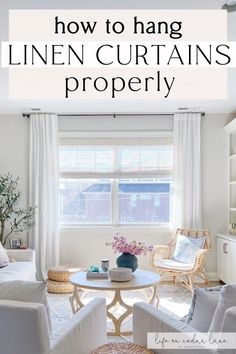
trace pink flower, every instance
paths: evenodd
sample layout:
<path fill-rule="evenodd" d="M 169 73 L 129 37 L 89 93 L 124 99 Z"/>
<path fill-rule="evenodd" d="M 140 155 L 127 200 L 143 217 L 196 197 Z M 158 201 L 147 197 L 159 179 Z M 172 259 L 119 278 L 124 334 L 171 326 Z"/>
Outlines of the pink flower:
<path fill-rule="evenodd" d="M 145 255 L 153 250 L 153 246 L 146 246 L 144 242 L 140 241 L 136 241 L 134 240 L 130 242 L 128 242 L 127 237 L 123 236 L 118 233 L 113 238 L 113 240 L 111 244 L 113 249 L 115 253 L 119 252 L 120 253 L 129 253 L 133 255 L 138 255 L 143 254 Z"/>

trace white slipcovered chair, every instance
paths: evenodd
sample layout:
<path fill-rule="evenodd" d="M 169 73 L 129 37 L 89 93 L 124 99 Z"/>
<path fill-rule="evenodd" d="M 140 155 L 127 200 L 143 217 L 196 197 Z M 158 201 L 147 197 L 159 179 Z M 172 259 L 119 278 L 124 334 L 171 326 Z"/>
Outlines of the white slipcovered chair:
<path fill-rule="evenodd" d="M 195 333 L 199 332 L 208 333 L 222 333 L 233 333 L 234 338 L 236 331 L 236 285 L 227 285 L 219 289 L 215 290 L 211 288 L 201 289 L 195 289 L 191 308 L 188 315 L 185 319 L 179 319 L 168 314 L 148 304 L 142 302 L 134 304 L 133 311 L 133 340 L 135 344 L 147 346 L 147 333 L 152 332 L 152 333 L 175 332 L 181 333 L 190 332 Z M 193 349 L 175 350 L 166 348 L 155 350 L 152 349 L 154 353 L 161 354 L 171 354 L 175 353 L 184 354 L 211 354 L 215 353 L 224 354 L 236 354 L 236 349 L 220 349 L 216 350 L 208 349 Z"/>
<path fill-rule="evenodd" d="M 67 322 L 60 327 L 56 333 L 50 333 L 48 318 L 44 304 L 4 300 L 0 300 L 0 354 L 88 354 L 98 346 L 106 343 L 106 308 L 105 299 L 96 298 L 84 307 Z"/>

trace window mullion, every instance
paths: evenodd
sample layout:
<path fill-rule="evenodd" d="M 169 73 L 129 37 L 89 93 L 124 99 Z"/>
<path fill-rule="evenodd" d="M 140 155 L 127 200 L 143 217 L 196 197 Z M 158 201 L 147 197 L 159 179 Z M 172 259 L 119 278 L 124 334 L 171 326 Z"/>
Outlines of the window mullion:
<path fill-rule="evenodd" d="M 119 180 L 117 179 L 113 179 L 112 184 L 112 222 L 114 226 L 118 225 L 119 223 Z"/>
<path fill-rule="evenodd" d="M 112 220 L 113 226 L 117 226 L 119 223 L 119 205 L 118 188 L 119 188 L 118 184 L 118 180 L 119 179 L 115 178 L 113 180 L 112 186 L 113 184 L 112 197 Z M 114 147 L 114 171 L 116 174 L 119 169 L 119 160 L 118 162 L 119 155 L 118 148 L 116 147 Z"/>

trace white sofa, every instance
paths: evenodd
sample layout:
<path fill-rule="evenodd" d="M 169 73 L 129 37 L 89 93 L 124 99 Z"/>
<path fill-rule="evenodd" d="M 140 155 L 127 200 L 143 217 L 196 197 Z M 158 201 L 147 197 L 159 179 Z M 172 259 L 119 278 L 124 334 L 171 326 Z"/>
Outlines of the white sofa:
<path fill-rule="evenodd" d="M 45 306 L 42 304 L 3 300 L 0 301 L 0 318 L 5 320 L 0 321 L 0 354 L 88 354 L 98 346 L 106 343 L 106 306 L 105 299 L 96 298 L 78 312 L 67 322 L 57 329 L 57 332 L 50 335 L 48 320 Z"/>
<path fill-rule="evenodd" d="M 10 260 L 10 261 L 6 267 L 2 268 L 0 268 L 0 281 L 21 280 L 36 280 L 36 275 L 35 256 L 35 252 L 36 251 L 27 249 L 25 250 L 7 250 L 7 254 Z"/>

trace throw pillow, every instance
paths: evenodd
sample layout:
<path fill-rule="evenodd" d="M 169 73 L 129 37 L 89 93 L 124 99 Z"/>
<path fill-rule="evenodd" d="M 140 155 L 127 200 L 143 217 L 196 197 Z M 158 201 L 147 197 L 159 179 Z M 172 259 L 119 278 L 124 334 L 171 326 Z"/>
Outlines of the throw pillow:
<path fill-rule="evenodd" d="M 7 252 L 3 247 L 0 241 L 0 266 L 3 266 L 7 264 L 8 262 L 9 264 L 9 259 L 7 253 Z"/>
<path fill-rule="evenodd" d="M 0 300 L 9 300 L 26 302 L 35 303 L 40 303 L 44 305 L 46 309 L 48 317 L 49 328 L 51 332 L 51 325 L 50 312 L 47 299 L 47 292 L 46 283 L 42 282 L 34 281 L 26 281 L 16 280 L 14 281 L 4 281 L 0 282 Z"/>
<path fill-rule="evenodd" d="M 184 321 L 185 322 L 198 331 L 203 332 L 208 332 L 215 310 L 217 306 L 220 295 L 223 286 L 216 286 L 218 287 L 204 288 L 198 288 L 194 289 L 193 297 L 191 306 L 189 312 Z"/>
<path fill-rule="evenodd" d="M 172 258 L 174 260 L 183 263 L 193 263 L 196 252 L 204 247 L 206 241 L 206 237 L 193 238 L 183 235 L 179 234 L 177 237 L 176 245 L 174 254 Z"/>
<path fill-rule="evenodd" d="M 231 307 L 236 306 L 236 284 L 228 284 L 224 286 L 223 286 L 217 306 L 209 329 L 209 332 L 221 332 L 221 330 L 225 313 L 227 309 Z"/>

